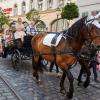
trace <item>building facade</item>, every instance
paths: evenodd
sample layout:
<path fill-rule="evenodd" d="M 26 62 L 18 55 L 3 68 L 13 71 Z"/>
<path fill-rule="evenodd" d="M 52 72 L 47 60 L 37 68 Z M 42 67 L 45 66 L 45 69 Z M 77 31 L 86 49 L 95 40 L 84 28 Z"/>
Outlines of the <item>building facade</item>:
<path fill-rule="evenodd" d="M 90 17 L 92 12 L 99 12 L 100 10 L 100 0 L 77 0 L 77 4 L 79 8 L 80 18 L 86 16 L 84 15 L 88 15 Z"/>
<path fill-rule="evenodd" d="M 40 21 L 37 25 L 40 29 L 44 30 L 53 31 L 60 31 L 66 28 L 67 28 L 67 21 L 65 20 L 60 19 L 61 15 L 60 17 L 60 12 L 62 11 L 58 11 L 57 8 L 61 8 L 69 2 L 69 1 L 74 2 L 77 0 L 0 0 L 0 6 L 5 14 L 10 16 L 13 21 L 16 21 L 18 17 L 22 17 L 23 19 L 23 21 L 28 21 L 25 16 L 25 14 L 29 12 L 30 10 L 35 9 L 39 11 L 40 17 Z M 42 24 L 42 28 L 41 26 Z"/>

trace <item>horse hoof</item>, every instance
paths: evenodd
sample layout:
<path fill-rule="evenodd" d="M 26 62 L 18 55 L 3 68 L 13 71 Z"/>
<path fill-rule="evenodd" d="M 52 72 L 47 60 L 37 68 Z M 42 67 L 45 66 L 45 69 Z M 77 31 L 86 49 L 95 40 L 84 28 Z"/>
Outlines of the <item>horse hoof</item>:
<path fill-rule="evenodd" d="M 57 78 L 60 78 L 61 76 L 61 74 L 59 73 L 57 73 Z"/>
<path fill-rule="evenodd" d="M 64 95 L 66 94 L 66 91 L 63 89 L 62 90 L 61 88 L 60 93 Z"/>
<path fill-rule="evenodd" d="M 85 82 L 83 85 L 85 89 L 86 88 L 88 87 L 89 83 Z"/>
<path fill-rule="evenodd" d="M 39 80 L 41 79 L 37 80 L 37 84 L 41 84 L 41 80 Z"/>
<path fill-rule="evenodd" d="M 73 93 L 68 92 L 67 94 L 67 98 L 70 99 L 72 99 L 73 95 Z"/>

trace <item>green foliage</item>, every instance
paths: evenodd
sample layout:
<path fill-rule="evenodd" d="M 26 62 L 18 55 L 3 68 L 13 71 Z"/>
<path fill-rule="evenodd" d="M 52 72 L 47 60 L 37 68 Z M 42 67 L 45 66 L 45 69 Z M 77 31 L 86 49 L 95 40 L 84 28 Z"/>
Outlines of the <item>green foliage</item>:
<path fill-rule="evenodd" d="M 3 15 L 5 14 L 1 14 L 0 17 L 0 23 L 1 25 L 5 24 L 9 24 L 10 19 L 8 18 L 10 17 Z"/>
<path fill-rule="evenodd" d="M 39 17 L 39 12 L 34 9 L 32 10 L 26 14 L 26 18 L 31 21 L 33 21 L 31 20 L 35 21 L 39 20 L 40 16 Z"/>
<path fill-rule="evenodd" d="M 0 23 L 1 25 L 5 24 L 9 24 L 9 17 L 5 16 L 6 15 L 1 15 L 0 18 Z"/>
<path fill-rule="evenodd" d="M 61 17 L 69 20 L 73 20 L 71 19 L 76 18 L 79 16 L 79 12 L 78 7 L 75 3 L 70 3 L 66 5 L 65 6 L 62 10 L 61 16 L 63 16 Z"/>

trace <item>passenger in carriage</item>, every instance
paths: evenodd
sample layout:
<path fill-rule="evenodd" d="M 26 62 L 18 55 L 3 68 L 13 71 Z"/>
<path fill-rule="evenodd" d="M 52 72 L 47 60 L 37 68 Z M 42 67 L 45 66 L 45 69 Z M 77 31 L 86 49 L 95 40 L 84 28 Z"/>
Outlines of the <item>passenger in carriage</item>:
<path fill-rule="evenodd" d="M 14 34 L 15 41 L 18 48 L 21 48 L 24 40 L 24 36 L 26 35 L 24 31 L 25 30 L 24 25 L 22 22 L 22 19 L 20 18 L 18 18 L 16 26 L 16 32 Z"/>
<path fill-rule="evenodd" d="M 0 56 L 2 56 L 2 52 L 3 50 L 2 45 L 3 33 L 3 29 L 0 29 Z"/>
<path fill-rule="evenodd" d="M 10 44 L 9 44 L 12 39 L 13 38 L 12 33 L 10 29 L 11 28 L 8 28 L 4 29 L 4 32 L 2 40 L 3 46 L 3 50 L 4 52 L 2 56 L 4 57 L 2 58 L 6 58 L 8 49 L 9 49 Z"/>
<path fill-rule="evenodd" d="M 26 27 L 26 34 L 29 35 L 33 36 L 37 34 L 36 23 L 35 21 L 31 21 L 30 25 Z"/>

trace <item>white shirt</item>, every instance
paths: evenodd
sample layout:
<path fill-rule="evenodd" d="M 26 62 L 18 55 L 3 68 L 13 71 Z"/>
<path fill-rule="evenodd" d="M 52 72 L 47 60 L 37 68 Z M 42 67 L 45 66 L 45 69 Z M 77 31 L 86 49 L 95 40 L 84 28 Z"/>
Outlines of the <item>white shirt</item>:
<path fill-rule="evenodd" d="M 22 41 L 24 41 L 24 36 L 26 35 L 24 31 L 18 31 L 20 32 L 16 31 L 14 34 L 14 38 L 17 39 L 21 38 Z"/>
<path fill-rule="evenodd" d="M 16 32 L 14 34 L 14 38 L 17 39 L 21 38 L 22 41 L 24 41 L 24 36 L 26 35 L 24 31 L 23 32 L 24 26 L 23 24 L 18 24 L 17 22 L 16 27 Z"/>
<path fill-rule="evenodd" d="M 26 33 L 28 34 L 32 34 L 33 35 L 37 34 L 37 31 L 35 26 L 33 27 L 30 25 L 26 27 Z"/>

